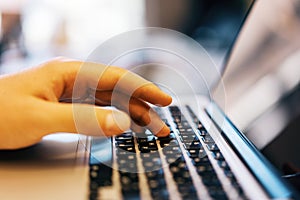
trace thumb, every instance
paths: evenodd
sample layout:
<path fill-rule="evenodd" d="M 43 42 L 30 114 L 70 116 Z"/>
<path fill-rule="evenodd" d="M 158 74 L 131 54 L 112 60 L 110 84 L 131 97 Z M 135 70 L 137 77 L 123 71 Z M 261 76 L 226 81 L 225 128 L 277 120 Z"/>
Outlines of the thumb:
<path fill-rule="evenodd" d="M 85 104 L 79 104 L 57 103 L 53 103 L 50 107 L 54 123 L 51 125 L 51 129 L 54 132 L 68 132 L 77 133 L 94 136 L 110 136 L 122 133 L 130 128 L 130 119 L 128 115 L 122 111 L 109 109 Z"/>

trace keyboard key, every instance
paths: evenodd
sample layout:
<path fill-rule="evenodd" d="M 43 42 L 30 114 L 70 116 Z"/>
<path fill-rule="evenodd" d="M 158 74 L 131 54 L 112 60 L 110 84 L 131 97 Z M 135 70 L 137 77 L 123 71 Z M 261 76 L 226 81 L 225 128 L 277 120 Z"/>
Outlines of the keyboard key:
<path fill-rule="evenodd" d="M 160 168 L 161 169 L 150 171 L 146 171 L 145 174 L 148 180 L 149 179 L 156 179 L 163 178 L 164 176 L 163 170 Z"/>
<path fill-rule="evenodd" d="M 206 155 L 202 157 L 197 157 L 192 159 L 192 163 L 196 166 L 202 165 L 208 163 L 210 163 L 209 158 L 208 159 L 207 155 Z"/>
<path fill-rule="evenodd" d="M 125 133 L 121 135 L 115 137 L 115 140 L 118 141 L 129 140 L 133 140 L 133 137 L 131 132 L 127 132 L 129 133 Z"/>
<path fill-rule="evenodd" d="M 123 150 L 128 152 L 135 153 L 136 151 L 134 146 L 122 146 L 118 147 L 120 150 Z"/>
<path fill-rule="evenodd" d="M 181 157 L 182 153 L 180 147 L 178 146 L 167 146 L 165 147 L 164 147 L 162 151 L 165 156 L 168 157 Z"/>
<path fill-rule="evenodd" d="M 198 139 L 196 135 L 192 134 L 194 135 L 181 135 L 180 138 L 182 138 L 183 143 L 185 141 L 193 141 Z"/>
<path fill-rule="evenodd" d="M 196 119 L 195 122 L 195 123 L 197 126 L 197 127 L 199 130 L 204 129 L 205 131 L 205 129 L 202 123 Z"/>
<path fill-rule="evenodd" d="M 101 163 L 97 164 L 94 164 L 90 165 L 90 180 L 99 186 L 99 187 L 112 185 L 112 169 L 111 167 Z"/>
<path fill-rule="evenodd" d="M 89 198 L 89 200 L 97 200 L 98 198 L 98 192 L 96 191 L 90 191 Z"/>
<path fill-rule="evenodd" d="M 149 179 L 148 182 L 150 190 L 154 190 L 161 189 L 161 187 L 165 187 L 166 185 L 165 180 L 163 179 Z"/>
<path fill-rule="evenodd" d="M 166 188 L 160 188 L 156 190 L 152 189 L 151 192 L 151 194 L 152 198 L 156 200 L 156 199 L 159 200 L 165 200 L 169 199 L 169 193 Z"/>
<path fill-rule="evenodd" d="M 139 196 L 138 176 L 136 173 L 122 172 L 123 171 L 119 172 L 120 176 L 120 180 L 122 191 L 122 192 L 124 199 L 128 199 Z"/>
<path fill-rule="evenodd" d="M 170 147 L 179 146 L 179 144 L 177 140 L 173 140 L 167 143 L 160 143 L 161 148 L 163 148 L 163 149 L 167 147 Z"/>
<path fill-rule="evenodd" d="M 202 137 L 203 142 L 207 144 L 208 143 L 215 143 L 213 139 L 210 135 L 206 135 Z"/>
<path fill-rule="evenodd" d="M 203 175 L 205 174 L 214 172 L 214 169 L 210 163 L 209 164 L 205 164 L 199 165 L 196 167 L 196 170 L 199 175 Z"/>
<path fill-rule="evenodd" d="M 185 122 L 185 126 L 181 128 L 180 128 L 177 130 L 181 133 L 187 132 L 194 133 L 193 129 L 191 127 L 188 123 L 189 122 Z"/>
<path fill-rule="evenodd" d="M 223 160 L 225 160 L 221 152 L 217 151 L 213 151 L 215 152 L 212 152 L 213 157 L 217 160 L 225 161 Z"/>
<path fill-rule="evenodd" d="M 225 193 L 225 192 L 221 186 L 209 186 L 208 189 L 208 191 L 211 197 L 215 199 L 225 200 L 228 199 Z"/>
<path fill-rule="evenodd" d="M 139 144 L 143 143 L 147 143 L 148 141 L 148 137 L 146 136 L 144 137 L 137 137 L 137 141 Z"/>
<path fill-rule="evenodd" d="M 202 128 L 197 130 L 199 131 L 198 132 L 200 136 L 205 136 L 209 133 L 204 129 Z"/>
<path fill-rule="evenodd" d="M 160 156 L 162 155 L 168 164 L 169 169 L 179 193 L 184 200 L 193 199 L 198 199 L 197 193 L 188 167 L 181 150 L 179 142 L 182 142 L 186 152 L 189 155 L 197 173 L 213 199 L 228 199 L 214 169 L 199 139 L 203 140 L 209 151 L 213 156 L 232 184 L 242 198 L 243 192 L 234 176 L 231 172 L 218 147 L 196 116 L 191 111 L 191 117 L 197 128 L 197 135 L 194 131 L 186 119 L 182 114 L 179 108 L 172 105 L 169 109 L 176 125 L 180 141 L 177 141 L 176 134 L 171 131 L 170 135 L 166 137 L 154 137 L 150 131 L 139 133 L 133 133 L 129 131 L 119 136 L 115 136 L 114 143 L 116 147 L 116 158 L 119 171 L 120 182 L 123 199 L 140 199 L 139 176 L 137 173 L 137 160 L 139 156 L 141 160 L 141 166 L 144 170 L 146 179 L 152 199 L 170 199 L 165 178 L 164 170 Z M 90 166 L 90 175 L 91 177 L 89 197 L 95 199 L 99 198 L 97 193 L 98 189 L 103 182 L 98 181 L 100 174 L 98 165 Z M 171 126 L 160 108 L 154 108 L 167 126 Z M 162 151 L 158 152 L 160 146 Z"/>
<path fill-rule="evenodd" d="M 224 160 L 218 160 L 218 164 L 222 169 L 226 170 L 230 170 L 230 169 L 226 161 Z"/>
<path fill-rule="evenodd" d="M 206 144 L 206 145 L 209 151 L 219 151 L 219 149 L 217 145 L 218 144 L 213 143 L 210 143 Z"/>
<path fill-rule="evenodd" d="M 134 147 L 133 142 L 129 143 L 116 143 L 116 146 L 120 148 L 125 150 L 126 148 L 130 147 Z"/>
<path fill-rule="evenodd" d="M 197 150 L 203 149 L 202 144 L 201 145 L 200 141 L 194 141 L 190 143 L 184 143 L 184 145 L 185 149 L 190 150 L 194 149 Z"/>
<path fill-rule="evenodd" d="M 206 174 L 202 176 L 202 180 L 204 184 L 204 185 L 209 186 L 213 186 L 213 187 L 218 186 L 222 185 L 221 184 L 219 180 L 213 171 L 212 173 L 211 173 L 208 175 L 206 175 Z"/>

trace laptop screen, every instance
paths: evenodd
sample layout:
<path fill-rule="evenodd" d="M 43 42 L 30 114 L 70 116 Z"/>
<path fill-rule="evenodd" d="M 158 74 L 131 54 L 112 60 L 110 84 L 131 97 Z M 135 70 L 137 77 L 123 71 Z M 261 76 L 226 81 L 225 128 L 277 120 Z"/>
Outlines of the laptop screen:
<path fill-rule="evenodd" d="M 286 162 L 292 161 L 300 166 L 299 159 L 292 156 L 296 152 L 300 150 L 293 148 L 300 145 L 293 145 L 292 141 L 299 141 L 299 136 L 293 136 L 285 131 L 298 117 L 300 112 L 298 103 L 299 101 L 299 84 L 300 70 L 299 65 L 300 59 L 300 11 L 300 2 L 292 0 L 287 1 L 275 0 L 268 0 L 264 1 L 256 1 L 239 35 L 230 55 L 223 78 L 214 92 L 214 99 L 223 109 L 236 126 L 242 130 L 250 140 L 272 160 L 280 167 Z M 288 154 L 292 157 L 287 158 Z M 283 134 L 287 135 L 282 138 Z"/>

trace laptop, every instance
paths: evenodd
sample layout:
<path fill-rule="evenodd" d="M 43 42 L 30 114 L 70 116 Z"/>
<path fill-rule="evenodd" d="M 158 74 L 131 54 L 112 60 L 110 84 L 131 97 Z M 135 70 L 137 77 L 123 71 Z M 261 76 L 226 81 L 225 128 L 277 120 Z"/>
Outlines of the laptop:
<path fill-rule="evenodd" d="M 21 150 L 0 152 L 0 199 L 7 199 L 106 199 L 289 199 L 298 199 L 299 195 L 292 186 L 283 179 L 280 173 L 267 158 L 263 156 L 253 142 L 238 128 L 243 123 L 237 125 L 227 116 L 227 112 L 238 98 L 233 98 L 233 102 L 225 102 L 225 95 L 231 88 L 226 87 L 227 72 L 236 72 L 235 77 L 240 69 L 230 69 L 247 55 L 237 55 L 244 49 L 243 42 L 249 40 L 247 33 L 257 14 L 265 6 L 267 1 L 258 1 L 253 4 L 249 2 L 245 4 L 231 4 L 237 6 L 245 6 L 243 12 L 225 21 L 229 27 L 232 19 L 235 23 L 231 32 L 216 45 L 218 47 L 207 53 L 204 49 L 208 49 L 216 43 L 205 39 L 205 35 L 213 30 L 205 28 L 197 29 L 193 37 L 206 42 L 199 52 L 198 44 L 182 42 L 181 47 L 178 51 L 180 56 L 174 51 L 170 54 L 161 48 L 155 51 L 149 49 L 145 52 L 135 51 L 133 63 L 129 55 L 115 62 L 118 64 L 127 63 L 128 68 L 152 80 L 175 97 L 171 106 L 162 108 L 153 107 L 165 123 L 170 127 L 171 133 L 169 137 L 157 138 L 148 130 L 140 133 L 129 130 L 121 135 L 110 138 L 100 137 L 90 137 L 65 133 L 59 133 L 47 136 L 37 145 Z M 161 45 L 168 50 L 175 44 L 168 42 L 167 46 L 163 46 L 163 41 L 170 40 L 174 35 L 175 41 L 181 41 L 183 35 L 166 29 L 160 32 L 158 41 L 155 35 L 157 29 L 150 29 L 137 36 L 153 39 L 155 45 Z M 96 61 L 106 62 L 112 59 L 108 56 L 99 58 L 97 52 L 89 59 Z M 224 65 L 217 67 L 221 60 L 214 60 L 210 55 L 219 54 L 224 57 Z M 117 38 L 113 42 L 123 41 L 131 35 L 138 32 L 130 32 Z M 278 8 L 278 1 L 269 2 L 270 8 Z M 223 15 L 215 15 L 216 10 L 209 15 L 217 21 L 216 17 L 223 18 Z M 124 50 L 121 45 L 114 53 L 120 55 Z M 181 65 L 194 65 L 184 70 L 180 69 Z M 213 67 L 200 67 L 206 64 Z M 220 53 L 217 49 L 224 49 Z M 234 112 L 229 115 L 235 117 Z M 199 74 L 198 64 L 201 69 Z M 247 14 L 252 6 L 251 12 Z M 175 67 L 170 70 L 170 66 Z"/>

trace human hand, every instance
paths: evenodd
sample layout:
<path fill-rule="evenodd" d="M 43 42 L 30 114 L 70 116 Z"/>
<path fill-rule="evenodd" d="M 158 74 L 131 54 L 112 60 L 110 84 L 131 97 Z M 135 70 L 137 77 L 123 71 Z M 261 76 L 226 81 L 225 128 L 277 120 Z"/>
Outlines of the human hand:
<path fill-rule="evenodd" d="M 26 147 L 37 143 L 46 135 L 57 132 L 62 132 L 79 133 L 89 135 L 104 135 L 109 136 L 121 133 L 130 128 L 131 120 L 140 125 L 144 126 L 158 136 L 165 136 L 169 134 L 169 129 L 160 119 L 158 115 L 151 109 L 148 103 L 164 106 L 170 104 L 172 100 L 170 96 L 160 90 L 157 86 L 135 74 L 124 69 L 116 67 L 108 67 L 104 65 L 63 59 L 57 59 L 40 65 L 40 66 L 15 74 L 2 76 L 0 79 L 1 106 L 0 149 L 14 149 Z M 108 109 L 101 106 L 113 105 L 124 111 Z M 73 102 L 72 104 L 65 102 Z"/>

